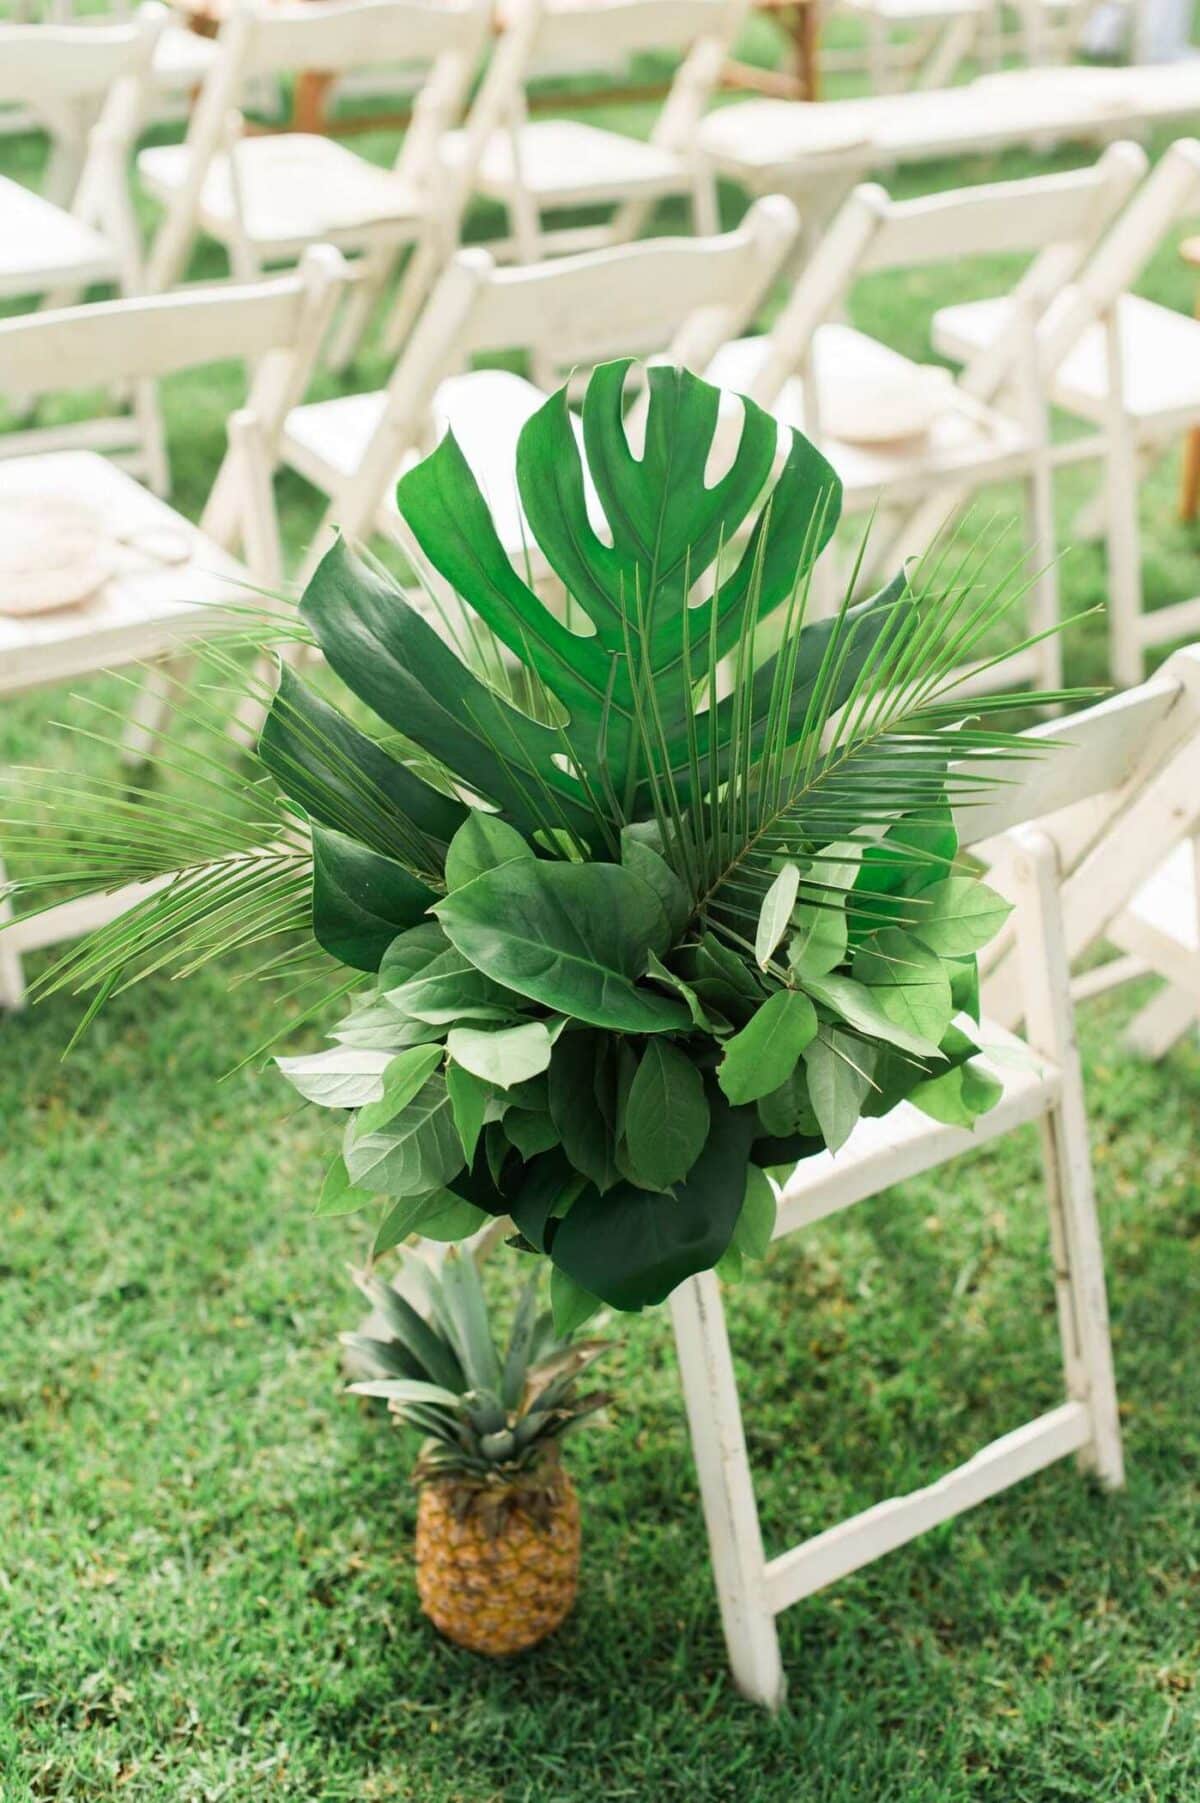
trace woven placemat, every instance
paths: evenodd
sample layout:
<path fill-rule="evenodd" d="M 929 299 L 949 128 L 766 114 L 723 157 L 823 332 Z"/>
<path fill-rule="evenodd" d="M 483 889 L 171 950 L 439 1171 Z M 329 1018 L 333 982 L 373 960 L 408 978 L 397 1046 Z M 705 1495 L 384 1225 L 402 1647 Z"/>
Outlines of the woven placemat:
<path fill-rule="evenodd" d="M 20 618 L 78 606 L 93 598 L 113 571 L 114 547 L 99 512 L 85 503 L 53 493 L 0 496 L 0 615 Z"/>

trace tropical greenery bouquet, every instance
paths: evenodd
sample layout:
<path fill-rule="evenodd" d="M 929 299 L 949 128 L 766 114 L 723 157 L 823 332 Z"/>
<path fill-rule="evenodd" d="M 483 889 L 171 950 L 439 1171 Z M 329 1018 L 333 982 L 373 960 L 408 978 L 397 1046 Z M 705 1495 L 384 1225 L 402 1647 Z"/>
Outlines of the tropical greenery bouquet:
<path fill-rule="evenodd" d="M 598 1298 L 624 1311 L 659 1302 L 688 1275 L 762 1254 L 773 1231 L 775 1189 L 766 1172 L 844 1144 L 861 1115 L 882 1115 L 906 1098 L 939 1120 L 968 1124 L 995 1101 L 999 1086 L 976 1065 L 977 951 L 1002 925 L 1006 905 L 959 862 L 952 812 L 988 783 L 988 760 L 1015 745 L 990 719 L 1011 697 L 955 699 L 957 677 L 1018 591 L 980 583 L 981 556 L 955 548 L 866 601 L 814 618 L 812 570 L 838 519 L 839 481 L 808 440 L 678 368 L 650 368 L 630 432 L 629 363 L 598 367 L 576 418 L 559 392 L 523 428 L 514 475 L 530 540 L 524 575 L 514 568 L 471 470 L 452 435 L 399 482 L 397 499 L 424 595 L 335 544 L 306 588 L 297 633 L 315 643 L 342 688 L 284 665 L 258 747 L 251 820 L 207 808 L 212 831 L 176 820 L 161 796 L 104 822 L 94 810 L 85 837 L 107 880 L 178 868 L 174 880 L 65 961 L 54 979 L 107 992 L 182 948 L 191 963 L 227 945 L 307 932 L 357 983 L 325 1051 L 278 1061 L 301 1096 L 337 1114 L 342 1142 L 319 1203 L 324 1212 L 379 1206 L 379 1251 L 414 1233 L 459 1239 L 492 1217 L 511 1217 L 518 1246 L 549 1258 L 559 1330 L 584 1320 Z M 717 454 L 732 418 L 736 450 Z"/>

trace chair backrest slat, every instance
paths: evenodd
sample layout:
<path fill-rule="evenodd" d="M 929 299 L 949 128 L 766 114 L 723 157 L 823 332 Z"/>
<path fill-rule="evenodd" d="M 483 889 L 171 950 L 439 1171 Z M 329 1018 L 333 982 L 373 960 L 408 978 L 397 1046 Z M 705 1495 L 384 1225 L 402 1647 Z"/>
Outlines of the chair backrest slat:
<path fill-rule="evenodd" d="M 1040 353 L 1044 373 L 1052 375 L 1088 328 L 1116 305 L 1122 293 L 1135 284 L 1166 234 L 1182 215 L 1200 210 L 1200 140 L 1180 138 L 1169 147 L 1123 213 L 1096 248 L 1072 286 L 1061 297 L 1048 320 Z"/>
<path fill-rule="evenodd" d="M 1057 285 L 1074 277 L 1094 243 L 1130 192 L 1146 161 L 1136 145 L 1120 143 L 1109 147 L 1094 165 L 1065 173 L 976 187 L 908 202 L 896 202 L 877 184 L 860 184 L 847 199 L 804 270 L 770 332 L 752 387 L 753 398 L 770 406 L 787 380 L 804 366 L 815 330 L 842 309 L 859 275 L 1004 252 L 1026 252 L 1035 258 L 1015 291 L 1029 301 L 1035 321 L 1057 290 L 1046 281 L 1052 270 Z M 969 371 L 963 387 L 977 395 L 994 391 L 1021 350 L 1018 340 L 1009 338 L 988 350 L 986 373 Z"/>
<path fill-rule="evenodd" d="M 139 17 L 129 21 L 96 25 L 0 24 L 0 102 L 30 104 L 48 100 L 75 102 L 103 101 L 115 83 L 145 67 L 160 21 Z"/>
<path fill-rule="evenodd" d="M 1089 240 L 1108 190 L 1111 159 L 1102 158 L 1090 167 L 1022 180 L 983 185 L 891 204 L 862 260 L 859 273 L 945 262 L 954 259 L 1009 253 L 1031 253 L 1052 244 Z"/>
<path fill-rule="evenodd" d="M 533 65 L 587 65 L 601 59 L 607 63 L 624 56 L 658 50 L 683 50 L 703 37 L 724 31 L 729 0 L 593 0 L 593 4 L 541 5 L 532 49 Z"/>
<path fill-rule="evenodd" d="M 254 75 L 279 74 L 308 67 L 339 74 L 375 64 L 430 65 L 449 52 L 462 51 L 482 41 L 481 7 L 466 0 L 283 0 L 283 4 L 252 4 L 242 72 Z"/>
<path fill-rule="evenodd" d="M 671 341 L 685 319 L 699 308 L 743 309 L 747 296 L 761 291 L 763 273 L 774 266 L 795 229 L 777 202 L 771 201 L 748 231 L 736 231 L 714 239 L 670 239 L 644 242 L 519 269 L 496 269 L 480 292 L 459 343 L 463 353 L 498 352 L 515 347 L 540 346 L 561 366 L 584 361 L 593 363 L 611 355 L 661 350 Z"/>
<path fill-rule="evenodd" d="M 973 846 L 1120 788 L 1129 780 L 1166 728 L 1185 691 L 1180 678 L 1169 665 L 1153 679 L 1082 712 L 1033 728 L 1027 738 L 1046 749 L 1033 756 L 976 763 L 967 759 L 953 767 L 960 778 L 976 773 L 987 778 L 987 787 L 976 790 L 956 811 L 956 825 L 963 845 Z"/>
<path fill-rule="evenodd" d="M 310 251 L 298 271 L 256 283 L 199 287 L 168 295 L 119 300 L 0 320 L 0 393 L 53 392 L 113 385 L 117 381 L 149 380 L 227 359 L 260 360 L 274 350 L 295 343 L 314 285 L 339 280 L 344 266 L 340 254 L 323 245 Z"/>

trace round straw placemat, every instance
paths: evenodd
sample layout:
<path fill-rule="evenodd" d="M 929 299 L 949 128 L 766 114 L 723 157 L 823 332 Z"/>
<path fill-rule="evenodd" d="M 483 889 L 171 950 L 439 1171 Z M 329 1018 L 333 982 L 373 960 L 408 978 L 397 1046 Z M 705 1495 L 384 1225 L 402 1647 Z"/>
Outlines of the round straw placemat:
<path fill-rule="evenodd" d="M 34 493 L 0 496 L 0 615 L 20 618 L 77 606 L 94 597 L 113 571 L 113 546 L 99 513 L 85 503 L 53 493 Z"/>

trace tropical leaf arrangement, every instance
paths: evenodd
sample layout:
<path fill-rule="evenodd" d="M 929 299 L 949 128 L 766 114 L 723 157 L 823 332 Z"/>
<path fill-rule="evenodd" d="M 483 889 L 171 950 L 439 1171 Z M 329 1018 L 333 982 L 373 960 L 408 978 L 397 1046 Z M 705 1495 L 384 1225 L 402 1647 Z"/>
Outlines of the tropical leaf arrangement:
<path fill-rule="evenodd" d="M 959 861 L 953 813 L 987 791 L 990 760 L 1031 748 L 993 722 L 1013 696 L 957 697 L 962 667 L 984 668 L 983 638 L 1021 595 L 1016 576 L 983 583 L 984 550 L 953 544 L 870 599 L 815 618 L 812 571 L 839 518 L 835 472 L 805 437 L 678 368 L 651 367 L 630 413 L 631 365 L 597 367 L 575 419 L 562 390 L 523 428 L 514 472 L 530 541 L 524 574 L 516 569 L 453 435 L 401 479 L 396 493 L 424 596 L 335 543 L 302 597 L 302 625 L 342 688 L 284 664 L 236 825 L 204 835 L 150 803 L 153 837 L 121 815 L 89 817 L 90 876 L 182 874 L 65 960 L 52 982 L 110 991 L 174 957 L 186 969 L 228 945 L 275 939 L 286 948 L 309 933 L 355 988 L 323 1051 L 278 1060 L 300 1095 L 335 1115 L 342 1140 L 319 1203 L 325 1213 L 377 1207 L 379 1252 L 415 1233 L 456 1240 L 495 1216 L 511 1217 L 518 1246 L 550 1259 L 557 1326 L 569 1332 L 602 1300 L 623 1311 L 661 1302 L 689 1274 L 762 1256 L 773 1230 L 776 1188 L 767 1173 L 844 1145 L 861 1115 L 883 1115 L 906 1098 L 938 1120 L 968 1125 L 997 1099 L 998 1084 L 978 1065 L 976 953 L 1001 927 L 1007 906 Z M 716 456 L 740 408 L 736 449 Z"/>

